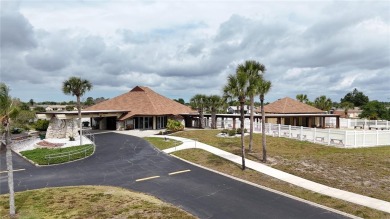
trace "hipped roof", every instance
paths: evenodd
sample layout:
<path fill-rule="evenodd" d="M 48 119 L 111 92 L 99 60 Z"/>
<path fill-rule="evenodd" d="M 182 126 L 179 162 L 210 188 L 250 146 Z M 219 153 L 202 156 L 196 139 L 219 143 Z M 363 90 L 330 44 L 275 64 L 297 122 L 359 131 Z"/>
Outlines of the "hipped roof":
<path fill-rule="evenodd" d="M 130 91 L 119 96 L 107 100 L 87 108 L 84 110 L 125 110 L 129 112 L 122 117 L 118 120 L 124 120 L 133 116 L 138 115 L 152 116 L 153 115 L 176 115 L 189 113 L 194 112 L 191 108 L 161 95 L 155 92 L 147 87 L 140 86 L 136 86 Z"/>
<path fill-rule="evenodd" d="M 286 114 L 307 114 L 312 113 L 316 114 L 319 113 L 323 113 L 325 112 L 321 110 L 307 104 L 298 101 L 288 97 L 286 97 L 276 101 L 265 106 L 264 107 L 265 113 Z"/>

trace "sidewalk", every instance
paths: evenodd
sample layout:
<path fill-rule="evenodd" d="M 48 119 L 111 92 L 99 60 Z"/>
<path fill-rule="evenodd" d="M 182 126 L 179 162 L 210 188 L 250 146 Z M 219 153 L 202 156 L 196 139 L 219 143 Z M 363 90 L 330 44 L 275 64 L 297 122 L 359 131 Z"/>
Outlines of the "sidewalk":
<path fill-rule="evenodd" d="M 261 163 L 256 162 L 246 159 L 246 167 L 281 180 L 306 189 L 310 190 L 314 192 L 343 200 L 360 205 L 379 210 L 385 212 L 390 213 L 390 202 L 385 201 L 369 197 L 346 191 L 334 188 L 327 186 L 299 177 L 293 175 L 270 167 Z M 238 164 L 242 162 L 241 157 L 211 146 L 206 144 L 202 143 L 189 139 L 179 137 L 171 136 L 152 136 L 155 137 L 168 138 L 183 142 L 184 143 L 179 146 L 163 150 L 166 153 L 171 153 L 180 150 L 194 148 L 202 149 L 228 160 Z"/>

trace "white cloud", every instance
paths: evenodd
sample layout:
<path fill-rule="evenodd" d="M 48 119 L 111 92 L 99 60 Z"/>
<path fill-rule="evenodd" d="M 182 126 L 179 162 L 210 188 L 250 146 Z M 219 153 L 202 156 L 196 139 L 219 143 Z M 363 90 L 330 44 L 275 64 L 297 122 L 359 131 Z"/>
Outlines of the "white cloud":
<path fill-rule="evenodd" d="M 269 102 L 285 96 L 295 97 L 297 93 L 306 93 L 311 99 L 324 94 L 336 101 L 357 86 L 364 93 L 372 95 L 371 99 L 387 100 L 388 87 L 384 83 L 389 81 L 390 61 L 390 5 L 382 2 L 348 1 L 337 2 L 329 1 L 308 2 L 294 1 L 273 2 L 267 1 L 178 1 L 59 1 L 49 2 L 25 1 L 13 4 L 2 2 L 1 57 L 0 78 L 14 88 L 13 95 L 25 100 L 61 100 L 69 97 L 62 95 L 60 90 L 61 82 L 73 74 L 89 79 L 95 86 L 89 95 L 112 97 L 137 85 L 149 86 L 153 89 L 173 98 L 183 98 L 189 100 L 195 93 L 220 94 L 228 73 L 234 73 L 236 65 L 248 59 L 256 59 L 267 66 L 266 78 L 272 81 L 273 87 L 267 98 Z"/>

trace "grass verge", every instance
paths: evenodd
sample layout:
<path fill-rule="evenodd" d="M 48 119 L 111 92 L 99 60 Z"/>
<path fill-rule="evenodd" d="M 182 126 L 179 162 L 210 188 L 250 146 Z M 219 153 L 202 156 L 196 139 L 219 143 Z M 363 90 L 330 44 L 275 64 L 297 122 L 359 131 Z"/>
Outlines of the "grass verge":
<path fill-rule="evenodd" d="M 163 138 L 149 137 L 145 137 L 144 139 L 151 143 L 151 144 L 155 146 L 161 150 L 162 150 L 177 146 L 181 144 L 183 143 L 181 141 L 177 141 L 172 139 L 166 139 L 166 140 Z"/>
<path fill-rule="evenodd" d="M 64 148 L 57 148 L 53 149 L 45 148 L 39 148 L 31 150 L 26 151 L 22 151 L 21 154 L 28 159 L 39 165 L 58 164 L 76 160 L 90 156 L 94 151 L 93 145 L 89 144 L 88 145 L 76 146 Z M 52 157 L 47 157 L 48 155 L 52 155 Z"/>
<path fill-rule="evenodd" d="M 17 218 L 196 218 L 188 213 L 169 204 L 163 202 L 155 197 L 120 188 L 103 186 L 82 186 L 80 187 L 72 187 L 50 188 L 20 192 L 16 193 L 15 198 L 16 198 Z M 9 210 L 8 195 L 0 195 L 0 218 L 9 218 L 8 214 Z"/>
<path fill-rule="evenodd" d="M 380 167 L 385 174 L 390 167 L 386 165 L 389 150 L 383 147 L 379 148 L 349 149 L 342 149 L 313 144 L 308 142 L 303 142 L 282 138 L 272 138 L 267 136 L 267 140 L 269 160 L 268 165 L 305 178 L 310 175 L 309 179 L 315 181 L 322 183 L 321 181 L 328 176 L 329 172 L 338 174 L 332 177 L 337 180 L 350 182 L 351 179 L 349 175 L 343 176 L 342 172 L 338 173 L 341 168 L 348 170 L 351 165 L 359 165 L 354 168 L 365 168 L 359 171 L 363 175 L 368 171 L 375 171 L 375 169 L 370 169 L 371 165 L 359 164 L 359 157 L 365 154 L 374 161 L 378 161 Z M 261 185 L 317 203 L 364 218 L 390 218 L 390 214 L 322 195 L 287 183 L 249 169 L 242 171 L 240 166 L 210 153 L 199 149 L 189 149 L 176 152 L 173 154 L 184 159 L 221 172 Z M 240 138 L 220 138 L 215 136 L 220 131 L 212 130 L 195 130 L 175 133 L 176 136 L 195 139 L 235 154 L 240 155 Z M 261 156 L 260 149 L 261 135 L 256 134 L 254 140 L 255 144 L 254 149 L 251 153 L 247 153 L 247 158 L 258 161 Z M 302 169 L 298 163 L 310 161 L 310 165 L 320 165 L 323 167 L 315 174 L 308 170 Z M 367 193 L 364 187 L 359 185 L 354 188 L 362 193 Z M 373 176 L 377 176 L 382 180 L 386 180 L 386 175 L 371 173 Z M 384 191 L 380 185 L 376 191 L 374 188 L 374 195 Z M 386 198 L 390 194 L 386 192 L 380 196 Z M 341 186 L 329 185 L 347 190 Z M 293 171 L 295 168 L 301 168 L 300 170 Z M 351 159 L 342 162 L 342 159 Z M 336 168 L 336 171 L 328 168 Z M 156 142 L 153 144 L 157 145 L 160 143 Z M 328 161 L 330 164 L 324 166 Z M 288 167 L 284 169 L 279 166 Z M 309 165 L 307 162 L 302 165 Z M 248 136 L 245 140 L 248 142 Z M 338 159 L 337 156 L 343 156 Z M 369 179 L 375 180 L 379 178 Z"/>

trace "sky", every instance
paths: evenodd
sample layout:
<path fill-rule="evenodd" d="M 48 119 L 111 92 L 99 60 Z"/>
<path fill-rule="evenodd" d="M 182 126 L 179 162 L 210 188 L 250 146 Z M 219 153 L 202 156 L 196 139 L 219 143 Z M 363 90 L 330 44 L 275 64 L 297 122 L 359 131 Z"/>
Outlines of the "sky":
<path fill-rule="evenodd" d="M 307 94 L 311 101 L 322 94 L 337 102 L 355 87 L 373 100 L 390 102 L 390 1 L 327 1 L 305 1 L 287 0 L 283 1 L 211 0 L 65 0 L 58 1 L 40 0 L 11 1 L 0 0 L 1 14 L 0 81 L 5 83 L 11 88 L 11 95 L 24 101 L 67 101 L 76 99 L 61 92 L 62 82 L 73 75 L 88 80 L 93 84 L 93 89 L 84 95 L 82 99 L 100 97 L 111 98 L 126 92 L 137 86 L 146 86 L 167 97 L 174 99 L 182 98 L 187 101 L 196 94 L 221 95 L 229 74 L 234 74 L 237 66 L 247 60 L 255 60 L 267 66 L 264 77 L 272 82 L 272 88 L 265 98 L 268 103 L 284 97 L 295 98 L 297 94 Z"/>

